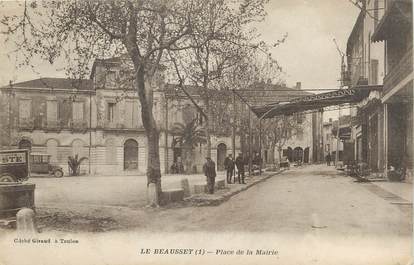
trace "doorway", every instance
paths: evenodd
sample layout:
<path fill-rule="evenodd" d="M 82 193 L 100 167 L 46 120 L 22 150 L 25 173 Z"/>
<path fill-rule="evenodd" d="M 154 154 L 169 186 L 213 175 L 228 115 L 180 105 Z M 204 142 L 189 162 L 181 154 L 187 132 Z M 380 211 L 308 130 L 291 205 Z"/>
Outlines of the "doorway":
<path fill-rule="evenodd" d="M 138 144 L 136 140 L 132 139 L 128 139 L 124 144 L 124 170 L 137 170 L 138 168 Z"/>
<path fill-rule="evenodd" d="M 29 149 L 27 150 L 31 151 L 32 145 L 30 141 L 25 139 L 23 139 L 19 142 L 18 147 L 20 149 Z"/>

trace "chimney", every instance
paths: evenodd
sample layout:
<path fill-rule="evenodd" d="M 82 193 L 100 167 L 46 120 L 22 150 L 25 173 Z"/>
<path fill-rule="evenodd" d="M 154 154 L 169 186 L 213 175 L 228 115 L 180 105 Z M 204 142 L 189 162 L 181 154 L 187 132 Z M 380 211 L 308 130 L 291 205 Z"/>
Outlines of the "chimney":
<path fill-rule="evenodd" d="M 301 89 L 301 82 L 296 82 L 296 89 Z"/>

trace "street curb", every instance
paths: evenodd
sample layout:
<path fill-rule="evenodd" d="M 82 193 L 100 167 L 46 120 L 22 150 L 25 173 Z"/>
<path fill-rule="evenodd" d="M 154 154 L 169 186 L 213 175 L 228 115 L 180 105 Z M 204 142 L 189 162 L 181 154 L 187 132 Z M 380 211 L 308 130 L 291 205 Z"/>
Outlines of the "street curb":
<path fill-rule="evenodd" d="M 282 169 L 281 171 L 275 172 L 248 184 L 247 185 L 224 194 L 216 198 L 201 198 L 196 195 L 185 199 L 184 201 L 193 203 L 194 206 L 199 206 L 197 207 L 206 206 L 217 206 L 224 202 L 229 200 L 232 197 L 237 194 L 250 188 L 251 187 L 263 182 L 272 177 L 276 175 L 278 175 L 286 171 L 288 169 Z"/>

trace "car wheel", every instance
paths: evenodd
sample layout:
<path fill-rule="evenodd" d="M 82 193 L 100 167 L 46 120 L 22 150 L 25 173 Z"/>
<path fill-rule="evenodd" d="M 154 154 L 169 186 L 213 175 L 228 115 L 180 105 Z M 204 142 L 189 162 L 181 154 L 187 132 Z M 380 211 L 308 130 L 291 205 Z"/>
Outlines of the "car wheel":
<path fill-rule="evenodd" d="M 7 174 L 3 174 L 5 175 L 0 176 L 0 182 L 17 182 L 17 181 L 14 176 Z"/>
<path fill-rule="evenodd" d="M 62 170 L 57 170 L 54 172 L 54 176 L 57 178 L 60 178 L 64 176 L 62 175 L 64 175 Z"/>

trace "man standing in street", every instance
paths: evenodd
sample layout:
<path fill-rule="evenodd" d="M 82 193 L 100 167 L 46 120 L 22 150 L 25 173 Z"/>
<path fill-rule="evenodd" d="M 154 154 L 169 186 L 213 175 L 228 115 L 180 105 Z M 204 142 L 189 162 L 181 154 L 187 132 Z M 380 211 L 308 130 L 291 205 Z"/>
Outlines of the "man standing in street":
<path fill-rule="evenodd" d="M 235 167 L 233 157 L 232 159 L 232 154 L 229 154 L 226 158 L 224 162 L 224 166 L 226 170 L 227 182 L 229 184 L 233 183 L 232 182 L 231 180 L 232 180 L 234 168 Z"/>
<path fill-rule="evenodd" d="M 329 152 L 326 156 L 326 160 L 327 166 L 330 166 L 331 160 L 331 156 Z"/>
<path fill-rule="evenodd" d="M 213 194 L 214 192 L 215 179 L 216 175 L 215 166 L 214 160 L 213 162 L 210 157 L 206 157 L 206 161 L 204 165 L 203 166 L 203 171 L 207 179 L 207 185 L 208 193 Z"/>
<path fill-rule="evenodd" d="M 239 184 L 246 184 L 244 179 L 245 179 L 244 162 L 244 160 L 241 153 L 239 153 L 237 157 L 235 162 L 238 172 L 238 180 Z"/>

